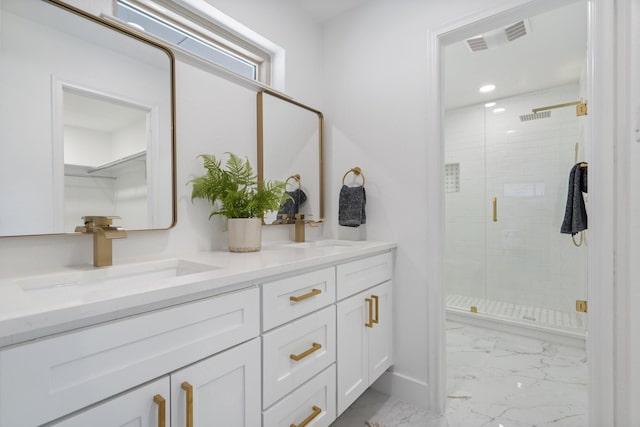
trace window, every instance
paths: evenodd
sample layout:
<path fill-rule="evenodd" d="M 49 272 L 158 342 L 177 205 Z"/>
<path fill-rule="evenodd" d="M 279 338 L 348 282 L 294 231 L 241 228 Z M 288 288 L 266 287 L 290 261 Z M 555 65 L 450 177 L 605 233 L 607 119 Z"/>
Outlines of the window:
<path fill-rule="evenodd" d="M 202 59 L 220 66 L 241 76 L 266 84 L 270 84 L 270 53 L 242 39 L 209 19 L 201 11 L 195 12 L 173 3 L 165 8 L 163 1 L 136 0 L 117 0 L 115 14 L 121 20 L 140 27 L 146 32 L 170 44 L 178 47 Z"/>

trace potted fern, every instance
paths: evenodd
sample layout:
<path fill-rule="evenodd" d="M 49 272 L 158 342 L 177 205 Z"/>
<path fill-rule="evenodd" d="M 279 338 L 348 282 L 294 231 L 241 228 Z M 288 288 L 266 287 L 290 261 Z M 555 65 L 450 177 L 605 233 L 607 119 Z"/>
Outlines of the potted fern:
<path fill-rule="evenodd" d="M 232 153 L 224 153 L 229 156 L 223 168 L 221 160 L 212 155 L 202 154 L 197 157 L 202 158 L 206 173 L 189 181 L 193 185 L 191 201 L 197 198 L 207 199 L 214 207 L 209 217 L 216 215 L 222 215 L 228 217 L 229 249 L 233 252 L 253 252 L 261 249 L 262 227 L 262 219 L 266 212 L 277 210 L 288 197 L 285 192 L 285 183 L 277 181 L 265 181 L 259 183 L 247 158 L 241 158 Z"/>

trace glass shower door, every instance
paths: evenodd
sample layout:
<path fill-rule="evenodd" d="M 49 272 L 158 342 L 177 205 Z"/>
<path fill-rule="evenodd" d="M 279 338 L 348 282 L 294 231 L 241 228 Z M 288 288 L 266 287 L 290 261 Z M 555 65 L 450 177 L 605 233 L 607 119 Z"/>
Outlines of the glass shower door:
<path fill-rule="evenodd" d="M 447 306 L 464 312 L 475 311 L 483 312 L 486 293 L 486 223 L 487 219 L 485 209 L 485 108 L 481 105 L 475 105 L 446 112 L 445 129 L 445 241 L 444 272 Z"/>
<path fill-rule="evenodd" d="M 586 245 L 577 248 L 572 242 L 570 235 L 560 234 L 567 196 L 569 172 L 575 163 L 576 145 L 582 138 L 580 117 L 576 117 L 575 108 L 557 109 L 531 119 L 530 113 L 532 108 L 561 103 L 578 98 L 578 85 L 568 86 L 510 98 L 499 102 L 497 107 L 504 110 L 486 111 L 485 132 L 486 189 L 485 198 L 486 228 L 486 279 L 484 312 L 496 316 L 557 328 L 584 330 L 586 320 L 575 312 L 575 300 L 586 299 Z"/>

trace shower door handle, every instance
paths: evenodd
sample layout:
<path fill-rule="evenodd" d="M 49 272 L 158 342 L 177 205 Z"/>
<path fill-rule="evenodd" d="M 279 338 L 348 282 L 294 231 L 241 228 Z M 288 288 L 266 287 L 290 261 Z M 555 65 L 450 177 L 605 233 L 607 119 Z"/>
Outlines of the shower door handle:
<path fill-rule="evenodd" d="M 493 222 L 497 222 L 498 221 L 497 216 L 497 197 L 494 196 L 492 200 L 493 210 Z"/>

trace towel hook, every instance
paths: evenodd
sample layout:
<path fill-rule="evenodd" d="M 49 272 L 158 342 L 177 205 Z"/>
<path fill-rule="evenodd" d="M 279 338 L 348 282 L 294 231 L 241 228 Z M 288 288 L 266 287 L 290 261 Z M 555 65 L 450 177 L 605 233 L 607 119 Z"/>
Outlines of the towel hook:
<path fill-rule="evenodd" d="M 300 174 L 294 174 L 287 178 L 285 182 L 285 187 L 286 187 L 291 179 L 294 179 L 298 184 L 298 189 L 301 189 L 301 178 Z"/>
<path fill-rule="evenodd" d="M 357 167 L 352 168 L 346 172 L 343 176 L 342 181 L 342 185 L 345 185 L 345 178 L 351 173 L 352 173 L 357 176 L 361 176 L 362 180 L 362 185 L 364 188 L 365 184 L 365 176 L 360 167 L 356 166 Z"/>

